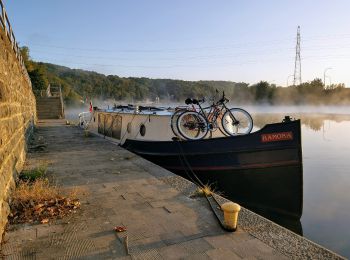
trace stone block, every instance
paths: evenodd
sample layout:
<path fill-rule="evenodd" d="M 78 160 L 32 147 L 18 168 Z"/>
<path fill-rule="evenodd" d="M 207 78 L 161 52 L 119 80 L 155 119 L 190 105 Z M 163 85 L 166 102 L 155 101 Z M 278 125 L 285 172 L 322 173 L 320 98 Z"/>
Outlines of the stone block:
<path fill-rule="evenodd" d="M 213 249 L 206 252 L 206 253 L 210 258 L 211 259 L 231 259 L 233 260 L 238 259 L 236 260 L 243 259 L 237 255 L 229 249 L 227 248 L 216 248 L 218 249 Z"/>

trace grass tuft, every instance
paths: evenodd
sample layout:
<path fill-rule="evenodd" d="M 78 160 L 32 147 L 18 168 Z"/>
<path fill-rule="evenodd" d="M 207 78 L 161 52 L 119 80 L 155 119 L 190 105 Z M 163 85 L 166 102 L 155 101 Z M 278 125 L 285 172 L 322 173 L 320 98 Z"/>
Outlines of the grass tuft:
<path fill-rule="evenodd" d="M 208 196 L 212 196 L 214 192 L 215 193 L 218 193 L 210 186 L 212 185 L 207 184 L 202 187 L 197 187 L 197 188 L 193 193 L 192 195 L 191 193 L 191 197 L 197 197 Z"/>
<path fill-rule="evenodd" d="M 48 180 L 49 179 L 40 178 L 38 179 L 33 180 L 35 181 L 21 181 L 19 182 L 17 187 L 14 192 L 13 191 L 12 198 L 14 200 L 23 201 L 36 200 L 34 201 L 47 200 L 52 199 L 60 196 L 61 194 L 60 189 L 56 186 L 51 185 Z"/>
<path fill-rule="evenodd" d="M 47 165 L 45 164 L 43 165 L 41 165 L 33 169 L 28 170 L 24 170 L 19 176 L 19 180 L 22 181 L 27 181 L 32 182 L 36 180 L 36 179 L 40 179 L 45 177 L 47 170 Z"/>

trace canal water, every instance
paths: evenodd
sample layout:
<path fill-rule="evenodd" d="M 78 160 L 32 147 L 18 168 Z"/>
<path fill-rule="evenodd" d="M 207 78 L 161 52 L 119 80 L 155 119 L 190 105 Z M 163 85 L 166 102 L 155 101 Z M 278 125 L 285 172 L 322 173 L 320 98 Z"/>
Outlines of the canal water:
<path fill-rule="evenodd" d="M 294 229 L 301 230 L 303 236 L 344 256 L 350 258 L 350 115 L 344 114 L 347 112 L 342 109 L 341 113 L 297 113 L 295 112 L 279 114 L 273 113 L 268 111 L 264 113 L 254 113 L 253 116 L 256 129 L 263 127 L 267 123 L 276 122 L 280 121 L 286 114 L 290 115 L 294 118 L 301 119 L 302 128 L 303 163 L 304 179 L 303 190 L 304 194 L 303 207 L 303 214 L 299 223 L 293 223 Z M 283 225 L 283 220 L 277 218 L 275 221 Z"/>

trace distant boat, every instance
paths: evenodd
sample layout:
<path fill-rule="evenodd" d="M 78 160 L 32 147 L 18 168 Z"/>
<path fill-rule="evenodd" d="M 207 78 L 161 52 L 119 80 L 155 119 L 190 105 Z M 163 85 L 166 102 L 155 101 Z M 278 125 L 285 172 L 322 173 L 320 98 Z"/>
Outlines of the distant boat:
<path fill-rule="evenodd" d="M 277 214 L 300 219 L 302 213 L 303 187 L 301 133 L 300 119 L 292 121 L 287 118 L 284 122 L 269 124 L 257 131 L 246 135 L 225 137 L 217 130 L 210 138 L 199 140 L 181 140 L 175 138 L 170 126 L 170 118 L 173 111 L 162 108 L 119 106 L 112 110 L 95 110 L 92 121 L 91 128 L 108 138 L 112 138 L 126 149 L 187 179 L 196 181 L 196 175 L 203 184 L 210 184 L 218 191 L 222 192 L 224 196 L 262 215 Z"/>

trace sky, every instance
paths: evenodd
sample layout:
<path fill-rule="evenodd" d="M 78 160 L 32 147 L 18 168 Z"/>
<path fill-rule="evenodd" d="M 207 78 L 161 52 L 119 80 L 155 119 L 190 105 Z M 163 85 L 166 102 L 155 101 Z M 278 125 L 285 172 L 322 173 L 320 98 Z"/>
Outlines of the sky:
<path fill-rule="evenodd" d="M 226 80 L 253 84 L 261 80 L 283 86 L 293 84 L 294 65 L 297 25 L 301 27 L 301 54 L 302 82 L 310 81 L 317 77 L 323 79 L 326 68 L 326 83 L 344 83 L 350 88 L 350 1 L 346 0 L 303 0 L 286 1 L 260 0 L 223 0 L 219 1 L 207 0 L 129 0 L 125 1 L 117 0 L 49 0 L 3 0 L 17 40 L 21 46 L 29 46 L 32 59 L 80 69 L 96 71 L 108 75 L 127 77 L 167 78 L 189 80 Z"/>

